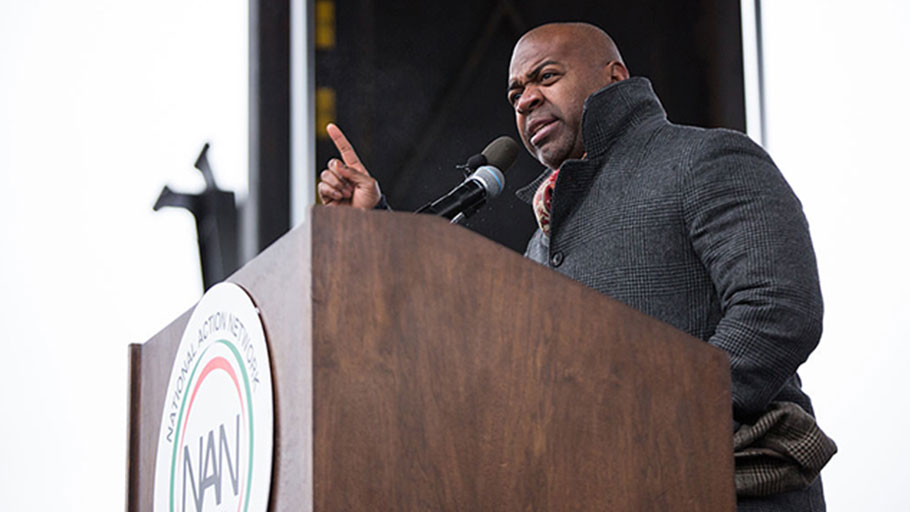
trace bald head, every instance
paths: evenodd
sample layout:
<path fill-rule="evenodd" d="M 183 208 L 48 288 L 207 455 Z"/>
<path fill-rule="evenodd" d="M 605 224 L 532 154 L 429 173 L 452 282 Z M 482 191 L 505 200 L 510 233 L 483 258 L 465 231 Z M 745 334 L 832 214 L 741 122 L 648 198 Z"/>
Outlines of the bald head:
<path fill-rule="evenodd" d="M 517 128 L 526 147 L 540 162 L 551 168 L 558 168 L 567 158 L 581 158 L 584 153 L 581 122 L 585 99 L 598 90 L 629 76 L 615 43 L 602 29 L 586 23 L 552 23 L 535 28 L 521 37 L 514 47 L 509 70 L 508 98 L 515 111 Z"/>
<path fill-rule="evenodd" d="M 522 45 L 537 40 L 545 40 L 558 41 L 566 44 L 582 58 L 595 65 L 605 65 L 612 61 L 624 64 L 618 48 L 613 40 L 605 31 L 594 25 L 582 22 L 564 22 L 560 23 L 550 23 L 534 28 L 523 35 L 516 44 L 513 51 L 513 58 Z"/>

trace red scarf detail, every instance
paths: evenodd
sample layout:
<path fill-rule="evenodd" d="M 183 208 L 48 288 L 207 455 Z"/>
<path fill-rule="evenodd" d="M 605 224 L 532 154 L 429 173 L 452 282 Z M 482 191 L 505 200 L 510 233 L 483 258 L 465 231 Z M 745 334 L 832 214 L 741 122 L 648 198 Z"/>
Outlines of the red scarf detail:
<path fill-rule="evenodd" d="M 551 205 L 553 192 L 559 171 L 559 169 L 557 169 L 541 183 L 534 196 L 532 203 L 534 212 L 540 228 L 545 235 L 549 237 L 550 229 L 550 223 Z"/>

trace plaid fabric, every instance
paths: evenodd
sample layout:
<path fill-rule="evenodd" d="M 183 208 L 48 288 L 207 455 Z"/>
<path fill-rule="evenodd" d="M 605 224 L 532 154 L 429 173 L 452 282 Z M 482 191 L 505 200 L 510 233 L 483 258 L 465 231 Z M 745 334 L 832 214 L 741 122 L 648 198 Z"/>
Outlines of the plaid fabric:
<path fill-rule="evenodd" d="M 816 479 L 820 471 L 837 451 L 836 444 L 819 429 L 814 418 L 797 404 L 786 402 L 773 402 L 766 413 L 753 425 L 743 425 L 734 435 L 735 479 L 737 496 L 764 496 L 805 489 Z"/>
<path fill-rule="evenodd" d="M 588 158 L 563 162 L 552 198 L 549 238 L 538 230 L 528 243 L 527 257 L 726 351 L 730 355 L 734 419 L 741 424 L 752 424 L 773 401 L 790 401 L 812 413 L 811 403 L 801 389 L 795 372 L 819 342 L 822 325 L 822 303 L 815 257 L 801 204 L 767 154 L 742 133 L 719 129 L 707 129 L 670 124 L 647 79 L 637 77 L 612 84 L 587 98 L 582 131 Z M 529 203 L 549 170 L 517 194 Z"/>
<path fill-rule="evenodd" d="M 771 402 L 793 402 L 812 415 L 811 401 L 802 390 L 796 371 L 816 346 L 821 334 L 823 308 L 814 253 L 802 206 L 769 156 L 742 133 L 721 129 L 704 129 L 670 123 L 647 79 L 636 77 L 607 86 L 586 99 L 582 131 L 587 158 L 563 162 L 552 197 L 548 237 L 539 229 L 529 242 L 525 256 L 728 352 L 730 356 L 734 422 L 751 426 L 768 411 Z M 528 203 L 550 171 L 545 171 L 536 181 L 516 193 Z M 802 510 L 795 506 L 776 510 Z"/>

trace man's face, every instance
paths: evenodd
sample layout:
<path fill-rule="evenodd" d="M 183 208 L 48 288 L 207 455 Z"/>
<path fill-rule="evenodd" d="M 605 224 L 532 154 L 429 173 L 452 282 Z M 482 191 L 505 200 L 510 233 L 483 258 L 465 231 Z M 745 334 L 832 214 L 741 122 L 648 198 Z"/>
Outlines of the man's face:
<path fill-rule="evenodd" d="M 581 131 L 581 125 L 584 101 L 591 94 L 610 82 L 604 78 L 602 66 L 588 58 L 580 47 L 581 41 L 559 33 L 549 33 L 523 38 L 515 47 L 510 65 L 509 74 L 508 98 L 515 112 L 517 128 L 524 145 L 535 158 L 549 168 L 556 169 L 568 158 L 581 158 L 585 153 Z"/>

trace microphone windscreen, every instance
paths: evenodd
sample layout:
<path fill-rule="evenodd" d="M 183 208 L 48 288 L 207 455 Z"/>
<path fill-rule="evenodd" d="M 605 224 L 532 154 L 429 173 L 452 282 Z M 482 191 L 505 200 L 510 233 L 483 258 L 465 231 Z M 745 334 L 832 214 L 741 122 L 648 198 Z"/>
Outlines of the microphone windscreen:
<path fill-rule="evenodd" d="M 517 158 L 520 148 L 519 144 L 512 138 L 508 136 L 501 136 L 493 141 L 482 151 L 482 155 L 486 158 L 488 164 L 493 166 L 504 172 L 511 167 Z"/>
<path fill-rule="evenodd" d="M 482 154 L 475 154 L 468 159 L 465 165 L 471 170 L 475 170 L 480 167 L 487 164 L 487 158 Z"/>

